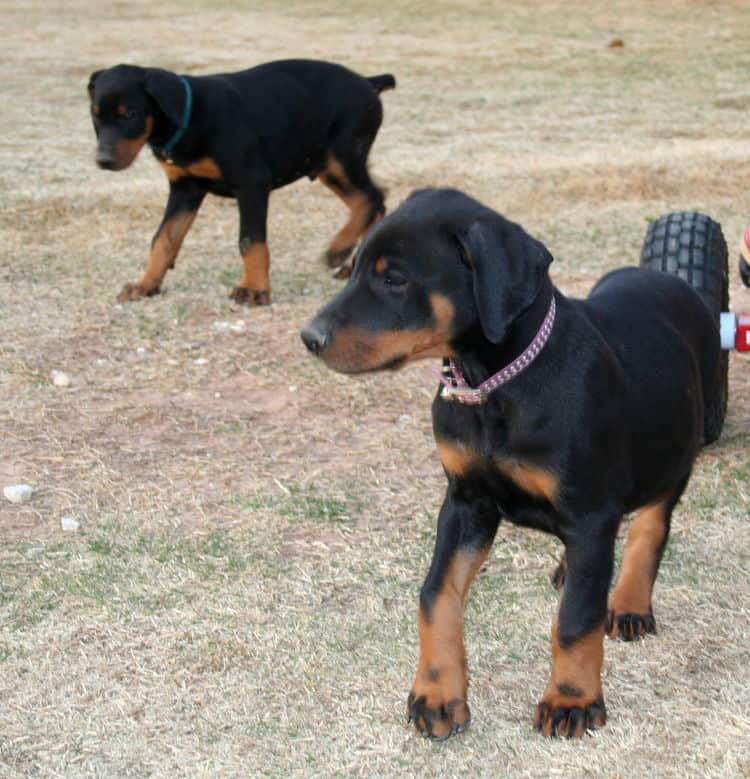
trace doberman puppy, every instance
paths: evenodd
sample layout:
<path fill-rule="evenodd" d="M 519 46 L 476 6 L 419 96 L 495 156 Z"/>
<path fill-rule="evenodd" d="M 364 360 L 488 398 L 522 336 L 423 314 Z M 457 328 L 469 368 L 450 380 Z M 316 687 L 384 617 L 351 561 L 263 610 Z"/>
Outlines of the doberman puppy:
<path fill-rule="evenodd" d="M 385 212 L 383 194 L 369 177 L 366 159 L 383 118 L 379 92 L 396 87 L 391 74 L 364 78 L 338 64 L 306 60 L 288 60 L 263 64 L 242 72 L 197 77 L 183 76 L 161 69 L 121 65 L 92 73 L 88 86 L 93 123 L 98 140 L 97 164 L 110 171 L 127 168 L 147 143 L 168 176 L 169 194 L 164 217 L 155 235 L 145 273 L 137 283 L 125 285 L 118 298 L 121 302 L 156 294 L 168 269 L 173 267 L 181 245 L 206 194 L 237 198 L 240 214 L 239 246 L 244 266 L 243 278 L 230 295 L 238 303 L 270 304 L 269 253 L 266 242 L 266 218 L 270 192 L 303 177 L 318 178 L 350 208 L 350 219 L 331 242 L 325 258 L 331 268 L 343 264 L 358 240 Z"/>
<path fill-rule="evenodd" d="M 564 543 L 567 564 L 560 607 L 552 626 L 552 667 L 549 682 L 536 709 L 534 724 L 545 735 L 575 737 L 604 724 L 606 716 L 600 676 L 604 633 L 627 640 L 655 631 L 651 594 L 669 531 L 671 514 L 687 483 L 703 437 L 704 413 L 718 387 L 720 347 L 718 329 L 706 305 L 685 282 L 669 275 L 638 268 L 620 269 L 603 277 L 586 300 L 571 300 L 555 288 L 548 274 L 551 253 L 521 228 L 458 190 L 430 189 L 416 192 L 369 234 L 359 249 L 349 284 L 301 331 L 305 346 L 333 369 L 347 374 L 395 368 L 422 357 L 444 357 L 441 385 L 432 407 L 434 436 L 449 486 L 438 519 L 434 557 L 421 593 L 418 618 L 420 657 L 407 711 L 419 732 L 439 740 L 462 730 L 469 722 L 467 669 L 463 635 L 463 603 L 473 578 L 485 561 L 501 518 L 556 535 Z M 638 512 L 630 527 L 618 582 L 608 600 L 617 529 L 626 513 Z"/>

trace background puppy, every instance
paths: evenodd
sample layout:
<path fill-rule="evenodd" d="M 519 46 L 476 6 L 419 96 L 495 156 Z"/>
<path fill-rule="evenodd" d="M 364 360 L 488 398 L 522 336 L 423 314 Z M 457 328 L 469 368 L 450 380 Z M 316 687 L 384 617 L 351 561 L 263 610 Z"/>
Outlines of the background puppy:
<path fill-rule="evenodd" d="M 544 735 L 579 736 L 607 720 L 600 677 L 604 633 L 627 640 L 655 631 L 651 593 L 669 531 L 671 514 L 686 485 L 703 439 L 704 416 L 717 399 L 720 348 L 718 330 L 706 305 L 686 283 L 672 276 L 638 268 L 620 269 L 602 278 L 586 300 L 569 300 L 554 287 L 547 272 L 553 256 L 520 227 L 454 189 L 417 192 L 372 231 L 360 248 L 349 284 L 301 332 L 306 346 L 334 370 L 349 373 L 395 368 L 420 357 L 440 356 L 446 359 L 441 389 L 433 403 L 433 432 L 449 484 L 438 521 L 435 554 L 421 593 L 419 613 L 420 658 L 407 709 L 419 733 L 440 739 L 462 730 L 469 721 L 467 668 L 463 636 L 463 603 L 473 578 L 487 556 L 501 518 L 557 535 L 565 545 L 567 566 L 559 612 L 552 624 L 552 671 L 533 720 Z M 619 580 L 608 601 L 617 529 L 625 513 L 638 512 L 630 528 Z"/>
<path fill-rule="evenodd" d="M 363 78 L 337 64 L 307 60 L 289 60 L 264 64 L 238 73 L 193 77 L 180 76 L 167 70 L 121 65 L 92 73 L 88 87 L 93 122 L 98 140 L 97 163 L 104 169 L 121 170 L 129 166 L 146 143 L 150 146 L 169 179 L 169 195 L 163 219 L 154 237 L 146 270 L 139 282 L 125 285 L 118 298 L 121 302 L 156 294 L 168 269 L 173 266 L 183 240 L 207 192 L 237 199 L 240 213 L 239 247 L 245 271 L 230 296 L 239 303 L 270 304 L 269 253 L 266 242 L 266 217 L 270 192 L 302 177 L 317 178 L 339 196 L 350 209 L 350 219 L 335 237 L 325 255 L 330 267 L 342 264 L 350 255 L 359 237 L 385 212 L 383 194 L 368 176 L 367 157 L 383 117 L 378 93 L 396 86 L 392 75 Z"/>

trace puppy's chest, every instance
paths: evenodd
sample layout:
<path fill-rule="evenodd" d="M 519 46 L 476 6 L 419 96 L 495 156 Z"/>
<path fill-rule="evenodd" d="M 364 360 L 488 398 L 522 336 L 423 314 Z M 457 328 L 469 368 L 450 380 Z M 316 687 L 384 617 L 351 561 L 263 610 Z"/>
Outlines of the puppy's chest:
<path fill-rule="evenodd" d="M 505 516 L 520 524 L 546 528 L 549 524 L 546 514 L 553 514 L 560 498 L 561 480 L 552 451 L 545 452 L 544 440 L 546 436 L 523 435 L 503 418 L 486 419 L 479 415 L 471 416 L 460 413 L 436 414 L 434 420 L 434 431 L 437 450 L 442 464 L 449 477 L 473 491 L 477 490 L 493 496 Z M 530 512 L 535 516 L 531 519 L 527 516 Z"/>
<path fill-rule="evenodd" d="M 160 160 L 160 164 L 170 182 L 174 183 L 186 179 L 199 179 L 207 190 L 219 195 L 229 196 L 233 194 L 228 184 L 225 173 L 216 161 L 210 157 L 205 157 L 189 163 L 181 164 Z"/>

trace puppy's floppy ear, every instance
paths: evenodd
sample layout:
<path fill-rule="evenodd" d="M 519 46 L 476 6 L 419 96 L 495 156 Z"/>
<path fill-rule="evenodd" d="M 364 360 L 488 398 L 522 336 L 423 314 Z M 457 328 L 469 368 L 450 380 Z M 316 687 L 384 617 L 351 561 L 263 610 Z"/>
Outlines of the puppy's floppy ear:
<path fill-rule="evenodd" d="M 500 343 L 504 338 L 511 323 L 532 304 L 540 289 L 553 258 L 544 245 L 530 236 L 518 225 L 507 220 L 495 212 L 488 211 L 476 219 L 467 230 L 457 235 L 464 259 L 472 267 L 474 297 L 482 329 L 487 339 L 493 343 Z"/>
<path fill-rule="evenodd" d="M 160 69 L 146 69 L 144 81 L 145 90 L 154 100 L 162 111 L 171 122 L 177 125 L 181 125 L 186 99 L 185 87 L 180 78 L 172 72 Z"/>
<path fill-rule="evenodd" d="M 97 70 L 90 75 L 89 80 L 87 87 L 88 92 L 90 99 L 93 99 L 93 94 L 95 82 L 96 80 L 103 71 L 104 70 Z"/>

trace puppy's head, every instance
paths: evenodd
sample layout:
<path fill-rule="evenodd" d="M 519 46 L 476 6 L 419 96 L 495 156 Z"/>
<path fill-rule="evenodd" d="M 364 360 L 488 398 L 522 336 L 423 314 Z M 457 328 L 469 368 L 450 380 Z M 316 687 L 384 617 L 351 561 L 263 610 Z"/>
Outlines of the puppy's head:
<path fill-rule="evenodd" d="M 160 69 L 149 69 L 128 65 L 118 65 L 109 69 L 96 71 L 91 74 L 88 85 L 92 120 L 98 141 L 96 160 L 100 167 L 110 170 L 121 170 L 128 167 L 135 159 L 143 146 L 153 136 L 155 129 L 167 130 L 174 125 L 180 125 L 185 100 L 184 87 L 177 75 Z"/>
<path fill-rule="evenodd" d="M 395 211 L 374 228 L 360 247 L 348 285 L 309 322 L 300 335 L 307 348 L 335 370 L 349 374 L 398 367 L 425 356 L 452 356 L 466 344 L 483 339 L 497 344 L 503 341 L 512 322 L 526 310 L 539 292 L 552 257 L 543 245 L 526 234 L 522 228 L 456 190 L 430 189 L 415 192 Z"/>

